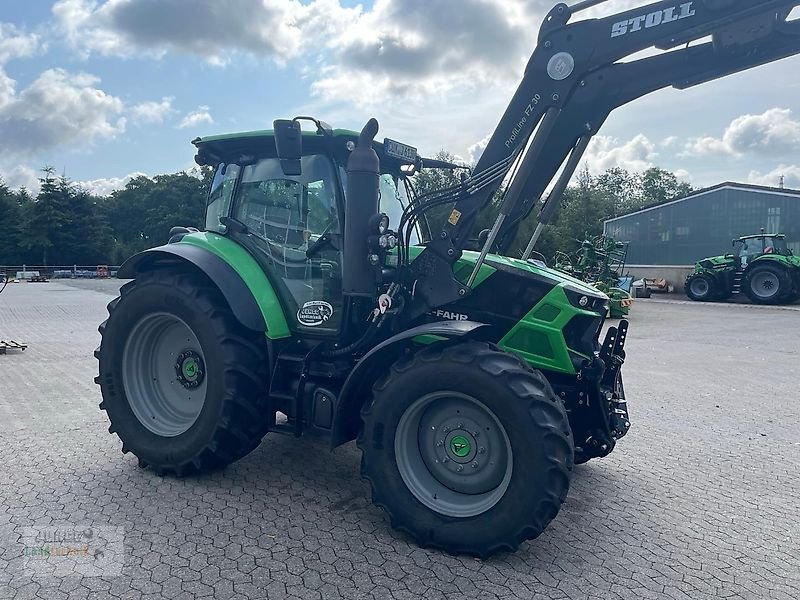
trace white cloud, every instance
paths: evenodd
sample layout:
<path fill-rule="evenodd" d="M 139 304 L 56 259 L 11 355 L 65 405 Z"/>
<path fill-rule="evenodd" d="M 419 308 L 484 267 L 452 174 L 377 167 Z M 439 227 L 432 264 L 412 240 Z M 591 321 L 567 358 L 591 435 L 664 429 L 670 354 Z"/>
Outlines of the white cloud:
<path fill-rule="evenodd" d="M 750 155 L 777 156 L 800 151 L 800 121 L 794 119 L 790 109 L 782 108 L 772 108 L 759 115 L 743 115 L 733 120 L 720 138 L 707 136 L 689 139 L 683 155 L 696 156 L 737 156 Z"/>
<path fill-rule="evenodd" d="M 659 156 L 656 150 L 656 145 L 643 134 L 639 134 L 627 142 L 620 142 L 617 138 L 600 135 L 595 136 L 590 144 L 584 157 L 583 161 L 592 173 L 601 173 L 609 169 L 617 167 L 632 171 L 642 171 L 655 166 L 654 160 Z"/>
<path fill-rule="evenodd" d="M 6 23 L 0 23 L 0 64 L 3 64 L 13 59 L 32 56 L 42 49 L 41 41 L 38 35 L 22 31 L 12 24 Z"/>
<path fill-rule="evenodd" d="M 25 188 L 35 196 L 38 192 L 40 186 L 37 173 L 34 169 L 24 165 L 15 165 L 11 166 L 8 165 L 4 166 L 0 166 L 0 176 L 9 188 L 14 189 Z"/>
<path fill-rule="evenodd" d="M 127 57 L 145 54 L 157 57 L 175 51 L 196 55 L 212 64 L 225 64 L 236 52 L 270 58 L 280 64 L 299 55 L 305 47 L 315 44 L 333 28 L 344 26 L 344 16 L 356 14 L 362 9 L 343 9 L 337 0 L 316 0 L 308 4 L 293 0 L 110 0 L 99 3 L 95 0 L 57 0 L 52 9 L 61 30 L 69 43 L 87 55 L 94 52 L 106 55 Z"/>
<path fill-rule="evenodd" d="M 203 105 L 198 107 L 197 109 L 187 114 L 182 120 L 178 127 L 180 129 L 192 128 L 202 124 L 213 124 L 214 121 L 210 113 L 210 110 L 208 106 Z"/>
<path fill-rule="evenodd" d="M 124 108 L 123 101 L 97 88 L 98 78 L 85 73 L 70 73 L 61 69 L 48 69 L 26 88 L 0 108 L 0 137 L 3 141 L 0 154 L 26 156 L 35 154 L 41 150 L 74 142 L 90 143 L 97 139 L 110 139 L 125 131 L 126 120 L 122 115 Z"/>
<path fill-rule="evenodd" d="M 762 173 L 756 170 L 750 171 L 748 178 L 749 183 L 773 187 L 778 187 L 783 176 L 785 188 L 800 189 L 800 165 L 786 165 L 782 164 L 768 173 Z"/>
<path fill-rule="evenodd" d="M 3 141 L 0 153 L 32 154 L 42 149 L 78 141 L 88 144 L 99 138 L 112 138 L 125 131 L 125 119 L 122 115 L 124 104 L 121 100 L 97 88 L 98 78 L 86 73 L 69 73 L 61 69 L 47 69 L 33 83 L 0 109 L 0 137 Z"/>
<path fill-rule="evenodd" d="M 16 26 L 6 23 L 0 23 L 0 109 L 8 105 L 14 98 L 16 91 L 16 82 L 8 76 L 3 68 L 4 64 L 14 59 L 28 57 L 33 55 L 40 51 L 43 47 L 38 36 L 19 30 Z"/>
<path fill-rule="evenodd" d="M 321 75 L 312 85 L 312 92 L 324 99 L 346 100 L 361 106 L 369 106 L 394 98 L 431 100 L 430 96 L 442 97 L 454 89 L 484 89 L 499 82 L 513 84 L 521 75 L 526 60 L 535 45 L 536 29 L 531 27 L 552 3 L 542 0 L 462 0 L 456 9 L 450 0 L 377 0 L 372 10 L 359 15 L 346 29 L 328 42 L 333 57 L 325 61 Z"/>
<path fill-rule="evenodd" d="M 131 115 L 134 121 L 138 123 L 162 123 L 168 115 L 173 112 L 172 101 L 175 99 L 171 97 L 165 97 L 160 101 L 149 101 L 134 105 L 131 109 Z"/>
<path fill-rule="evenodd" d="M 90 193 L 97 196 L 107 196 L 116 190 L 123 189 L 128 182 L 132 179 L 141 176 L 146 176 L 144 173 L 136 172 L 122 177 L 104 178 L 92 180 L 75 182 L 77 186 Z"/>
<path fill-rule="evenodd" d="M 487 134 L 484 138 L 476 142 L 468 147 L 468 164 L 472 165 L 477 163 L 491 138 L 491 134 Z"/>

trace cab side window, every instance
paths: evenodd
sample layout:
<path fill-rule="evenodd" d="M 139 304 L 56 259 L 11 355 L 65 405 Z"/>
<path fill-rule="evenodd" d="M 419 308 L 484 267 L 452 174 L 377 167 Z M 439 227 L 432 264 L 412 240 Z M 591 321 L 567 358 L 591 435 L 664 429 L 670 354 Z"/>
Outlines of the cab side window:
<path fill-rule="evenodd" d="M 209 231 L 224 233 L 226 228 L 219 222 L 222 217 L 228 216 L 231 203 L 240 171 L 240 166 L 233 164 L 228 165 L 223 163 L 218 166 L 212 183 L 207 205 L 205 229 Z"/>

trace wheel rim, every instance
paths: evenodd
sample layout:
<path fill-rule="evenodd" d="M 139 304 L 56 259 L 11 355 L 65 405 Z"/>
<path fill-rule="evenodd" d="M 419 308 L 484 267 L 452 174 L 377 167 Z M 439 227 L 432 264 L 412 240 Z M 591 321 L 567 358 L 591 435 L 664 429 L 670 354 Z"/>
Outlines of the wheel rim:
<path fill-rule="evenodd" d="M 776 274 L 769 271 L 761 271 L 754 274 L 751 279 L 751 289 L 756 296 L 762 299 L 770 299 L 776 296 L 780 290 L 780 282 Z"/>
<path fill-rule="evenodd" d="M 207 387 L 205 363 L 199 342 L 192 330 L 184 321 L 173 315 L 165 313 L 153 313 L 141 319 L 132 330 L 125 344 L 122 370 L 124 390 L 132 412 L 143 426 L 157 435 L 164 437 L 175 437 L 189 430 L 200 414 L 204 405 Z"/>
<path fill-rule="evenodd" d="M 497 504 L 506 492 L 512 476 L 513 456 L 510 442 L 504 427 L 488 407 L 471 396 L 454 392 L 437 392 L 418 399 L 405 411 L 396 429 L 394 446 L 397 467 L 404 482 L 409 490 L 422 504 L 438 513 L 452 517 L 466 518 L 484 513 Z"/>
<path fill-rule="evenodd" d="M 697 278 L 692 281 L 690 285 L 691 290 L 694 295 L 700 297 L 706 296 L 708 293 L 710 288 L 709 284 L 707 280 L 703 278 Z"/>

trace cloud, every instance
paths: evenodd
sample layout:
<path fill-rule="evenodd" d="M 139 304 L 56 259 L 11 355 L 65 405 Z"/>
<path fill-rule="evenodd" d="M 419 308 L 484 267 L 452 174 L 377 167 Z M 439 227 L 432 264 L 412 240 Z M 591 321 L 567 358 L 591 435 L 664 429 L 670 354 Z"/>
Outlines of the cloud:
<path fill-rule="evenodd" d="M 38 192 L 40 186 L 37 173 L 34 169 L 24 165 L 16 165 L 12 166 L 0 166 L 0 176 L 9 188 L 14 189 L 25 188 L 35 196 Z"/>
<path fill-rule="evenodd" d="M 595 136 L 589 146 L 583 160 L 590 172 L 601 173 L 609 169 L 617 167 L 632 171 L 643 171 L 656 165 L 654 161 L 658 156 L 656 145 L 643 134 L 639 134 L 629 141 L 621 143 L 617 138 L 600 135 Z"/>
<path fill-rule="evenodd" d="M 165 97 L 160 101 L 151 101 L 145 102 L 135 105 L 131 108 L 131 115 L 134 121 L 138 123 L 162 123 L 168 115 L 173 112 L 172 103 L 174 98 L 170 97 Z"/>
<path fill-rule="evenodd" d="M 124 104 L 121 100 L 97 88 L 98 78 L 85 73 L 70 73 L 62 69 L 47 69 L 25 89 L 0 108 L 0 154 L 32 155 L 40 150 L 73 142 L 90 143 L 96 139 L 110 139 L 125 131 L 126 120 L 122 115 Z"/>
<path fill-rule="evenodd" d="M 335 0 L 316 0 L 308 4 L 293 0 L 108 0 L 99 4 L 96 0 L 57 0 L 52 9 L 60 28 L 69 44 L 87 55 L 94 52 L 106 55 L 129 57 L 145 54 L 158 57 L 170 52 L 181 52 L 195 55 L 213 64 L 224 64 L 237 53 L 269 58 L 280 63 L 299 55 L 305 47 L 317 42 L 331 28 L 344 26 L 344 15 L 359 13 L 360 9 L 345 9 Z"/>
<path fill-rule="evenodd" d="M 116 190 L 123 189 L 131 179 L 142 176 L 147 176 L 143 173 L 139 172 L 135 172 L 122 177 L 104 178 L 92 180 L 75 182 L 77 186 L 95 196 L 107 196 Z"/>
<path fill-rule="evenodd" d="M 484 138 L 476 142 L 468 147 L 468 164 L 472 165 L 477 163 L 482 155 L 490 140 L 492 134 L 487 134 Z"/>
<path fill-rule="evenodd" d="M 800 121 L 794 119 L 790 109 L 782 108 L 772 108 L 759 115 L 743 115 L 733 120 L 720 138 L 708 136 L 690 139 L 685 148 L 683 155 L 694 156 L 738 156 L 749 155 L 776 156 L 800 151 Z"/>
<path fill-rule="evenodd" d="M 321 75 L 312 85 L 312 93 L 324 99 L 345 100 L 364 106 L 395 98 L 430 100 L 431 95 L 440 97 L 457 88 L 477 89 L 503 82 L 511 85 L 521 76 L 526 60 L 535 45 L 535 27 L 531 27 L 551 4 L 543 0 L 462 0 L 455 11 L 451 0 L 377 0 L 372 10 L 359 15 L 342 33 L 329 41 L 331 57 L 324 61 Z"/>
<path fill-rule="evenodd" d="M 38 35 L 22 31 L 12 24 L 6 23 L 0 23 L 0 64 L 3 64 L 13 59 L 32 56 L 43 49 L 41 41 Z"/>
<path fill-rule="evenodd" d="M 210 111 L 208 106 L 203 105 L 198 107 L 197 109 L 187 114 L 182 120 L 178 127 L 180 129 L 192 128 L 204 123 L 213 125 L 214 121 L 209 111 Z"/>
<path fill-rule="evenodd" d="M 782 164 L 768 173 L 762 173 L 756 170 L 750 171 L 748 178 L 748 183 L 773 187 L 778 187 L 783 176 L 785 188 L 800 189 L 800 165 L 788 165 Z"/>
<path fill-rule="evenodd" d="M 32 56 L 43 48 L 38 35 L 23 32 L 12 24 L 0 23 L 0 109 L 8 105 L 14 98 L 16 91 L 16 82 L 7 75 L 3 67 L 8 62 L 12 60 Z"/>

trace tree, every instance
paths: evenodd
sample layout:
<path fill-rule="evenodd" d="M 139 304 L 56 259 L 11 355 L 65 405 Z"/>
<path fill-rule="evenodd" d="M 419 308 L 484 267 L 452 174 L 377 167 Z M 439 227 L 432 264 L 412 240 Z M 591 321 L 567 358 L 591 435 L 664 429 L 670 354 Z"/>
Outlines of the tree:
<path fill-rule="evenodd" d="M 20 246 L 22 234 L 22 211 L 15 193 L 10 190 L 2 179 L 0 179 L 0 225 L 4 231 L 0 238 L 0 264 L 14 264 L 21 263 L 23 258 Z"/>
<path fill-rule="evenodd" d="M 28 208 L 24 225 L 25 234 L 23 240 L 23 246 L 37 253 L 37 260 L 41 260 L 43 267 L 48 265 L 48 254 L 52 248 L 58 244 L 63 228 L 68 221 L 69 199 L 70 190 L 68 184 L 63 180 L 57 180 L 54 175 L 54 168 L 49 166 L 42 169 L 44 175 L 39 179 L 41 186 L 40 191 L 35 200 Z"/>
<path fill-rule="evenodd" d="M 677 198 L 684 197 L 693 191 L 692 186 L 685 182 L 680 182 L 674 173 L 655 167 L 645 171 L 641 176 L 640 186 L 641 188 L 641 204 L 636 208 L 641 208 L 649 205 L 661 203 Z"/>
<path fill-rule="evenodd" d="M 166 243 L 170 228 L 176 225 L 190 226 L 202 228 L 204 219 L 208 177 L 200 179 L 182 172 L 170 175 L 161 175 L 151 178 L 141 176 L 131 180 L 124 189 L 113 193 L 103 204 L 103 212 L 111 228 L 114 239 L 112 262 L 119 264 L 131 255 L 151 247 Z"/>

